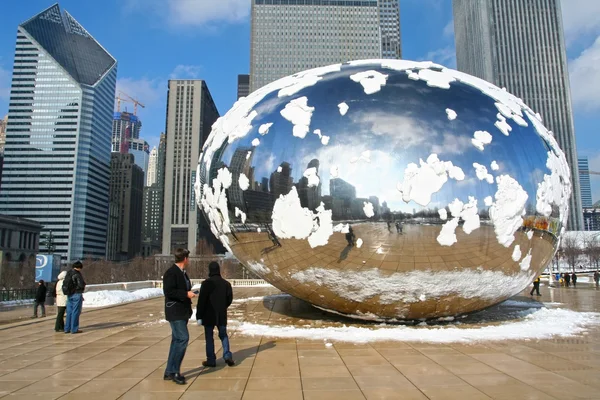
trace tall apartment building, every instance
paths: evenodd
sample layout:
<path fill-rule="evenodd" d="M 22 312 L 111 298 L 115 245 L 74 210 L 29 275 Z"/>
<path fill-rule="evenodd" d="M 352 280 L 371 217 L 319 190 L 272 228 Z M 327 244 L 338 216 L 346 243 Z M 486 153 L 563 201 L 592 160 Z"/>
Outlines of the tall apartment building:
<path fill-rule="evenodd" d="M 164 133 L 161 133 L 160 140 L 158 148 L 154 148 L 151 154 L 151 159 L 149 169 L 148 179 L 153 178 L 154 182 L 150 185 L 144 188 L 143 214 L 142 235 L 143 256 L 147 256 L 162 252 L 163 221 L 164 184 L 166 153 L 166 137 Z M 152 153 L 156 153 L 154 159 L 152 159 Z M 152 175 L 153 164 L 154 166 L 154 172 Z"/>
<path fill-rule="evenodd" d="M 250 93 L 250 75 L 246 74 L 244 75 L 238 75 L 237 84 L 237 97 L 238 101 L 241 97 L 247 97 Z"/>
<path fill-rule="evenodd" d="M 149 156 L 148 169 L 146 175 L 146 181 L 145 186 L 151 186 L 156 183 L 156 178 L 158 158 L 158 151 L 157 147 L 153 147 L 152 152 L 151 150 Z"/>
<path fill-rule="evenodd" d="M 8 120 L 8 115 L 7 115 L 1 120 L 0 121 L 0 153 L 3 153 L 6 139 L 6 128 Z"/>
<path fill-rule="evenodd" d="M 54 238 L 55 250 L 65 260 L 72 261 L 86 257 L 104 258 L 106 250 L 110 170 L 111 132 L 117 68 L 117 61 L 67 12 L 62 12 L 58 5 L 54 5 L 19 25 L 17 31 L 16 48 L 7 125 L 4 166 L 0 196 L 0 207 L 4 214 L 35 220 L 43 225 L 42 234 L 46 235 L 51 231 Z"/>
<path fill-rule="evenodd" d="M 578 157 L 578 164 L 581 198 L 582 208 L 592 208 L 593 206 L 592 194 L 591 187 L 589 171 L 589 162 L 588 157 Z"/>
<path fill-rule="evenodd" d="M 199 156 L 203 145 L 211 131 L 211 127 L 219 116 L 217 109 L 206 84 L 204 80 L 170 80 L 168 84 L 166 138 L 166 157 L 164 197 L 163 240 L 163 254 L 171 254 L 172 249 L 178 247 L 185 247 L 194 253 L 199 239 L 199 223 L 204 220 L 196 203 L 194 187 Z"/>
<path fill-rule="evenodd" d="M 583 226 L 576 148 L 565 43 L 562 21 L 560 0 L 453 0 L 454 24 L 458 69 L 488 81 L 507 90 L 520 98 L 542 116 L 544 123 L 554 134 L 570 165 L 573 189 L 570 205 L 568 230 L 581 230 Z"/>
<path fill-rule="evenodd" d="M 144 179 L 143 171 L 134 161 L 134 156 L 131 154 L 111 153 L 111 171 L 109 195 L 111 207 L 114 207 L 115 214 L 111 213 L 111 223 L 109 223 L 109 232 L 107 244 L 107 260 L 123 261 L 131 259 L 141 254 L 141 242 L 142 214 Z"/>
<path fill-rule="evenodd" d="M 399 7 L 399 0 L 251 0 L 251 41 L 250 92 L 282 77 L 307 69 L 359 59 L 389 58 L 394 59 L 401 59 L 401 45 Z"/>

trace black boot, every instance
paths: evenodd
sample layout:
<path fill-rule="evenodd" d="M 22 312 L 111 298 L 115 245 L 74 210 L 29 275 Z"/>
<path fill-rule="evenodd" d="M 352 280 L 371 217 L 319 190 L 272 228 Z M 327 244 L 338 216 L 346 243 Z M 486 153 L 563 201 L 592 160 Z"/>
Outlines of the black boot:
<path fill-rule="evenodd" d="M 180 385 L 184 385 L 187 383 L 185 377 L 179 374 L 174 374 L 173 376 L 173 380 L 176 384 Z"/>

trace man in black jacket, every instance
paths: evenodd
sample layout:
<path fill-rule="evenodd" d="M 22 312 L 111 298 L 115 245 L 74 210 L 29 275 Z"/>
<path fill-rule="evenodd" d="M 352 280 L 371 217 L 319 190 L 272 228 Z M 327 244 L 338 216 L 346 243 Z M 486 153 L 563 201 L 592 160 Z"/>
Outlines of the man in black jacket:
<path fill-rule="evenodd" d="M 175 252 L 175 264 L 166 271 L 163 277 L 163 290 L 165 298 L 165 315 L 166 319 L 170 324 L 172 332 L 172 337 L 166 369 L 164 375 L 164 380 L 171 380 L 178 384 L 182 385 L 186 384 L 185 377 L 180 374 L 180 368 L 185 355 L 189 339 L 189 334 L 187 325 L 189 320 L 192 315 L 192 304 L 191 299 L 196 296 L 191 290 L 191 283 L 185 271 L 189 263 L 189 250 L 178 248 Z"/>
<path fill-rule="evenodd" d="M 38 306 L 41 307 L 42 313 L 42 318 L 46 316 L 45 305 L 47 290 L 44 280 L 39 280 L 34 305 L 34 314 L 32 318 L 38 318 Z"/>
<path fill-rule="evenodd" d="M 82 311 L 83 295 L 86 285 L 81 272 L 83 265 L 80 261 L 76 261 L 67 275 L 63 284 L 63 292 L 68 295 L 65 326 L 64 331 L 67 333 L 77 334 L 82 332 L 79 328 L 79 319 Z M 68 288 L 68 292 L 64 292 L 64 288 Z"/>
<path fill-rule="evenodd" d="M 213 334 L 215 326 L 218 328 L 218 334 L 223 346 L 223 357 L 228 366 L 235 366 L 230 349 L 227 331 L 227 308 L 231 305 L 233 298 L 232 288 L 230 283 L 221 277 L 220 272 L 220 265 L 216 262 L 209 263 L 209 278 L 202 283 L 199 296 L 196 315 L 199 323 L 203 325 L 205 330 L 206 352 L 207 360 L 202 363 L 204 367 L 216 367 L 216 359 Z"/>

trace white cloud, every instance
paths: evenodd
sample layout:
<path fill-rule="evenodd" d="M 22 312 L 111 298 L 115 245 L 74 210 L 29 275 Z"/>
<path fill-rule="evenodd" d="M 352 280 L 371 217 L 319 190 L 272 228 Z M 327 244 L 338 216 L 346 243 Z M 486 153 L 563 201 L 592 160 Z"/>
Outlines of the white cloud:
<path fill-rule="evenodd" d="M 425 61 L 433 61 L 440 64 L 450 68 L 456 68 L 456 54 L 454 45 L 448 45 L 448 46 L 431 51 L 429 51 L 425 57 Z"/>
<path fill-rule="evenodd" d="M 141 10 L 149 10 L 166 19 L 167 23 L 172 27 L 191 27 L 210 26 L 217 22 L 236 23 L 244 21 L 248 19 L 250 8 L 250 0 L 126 0 L 124 6 L 125 12 L 132 13 Z"/>
<path fill-rule="evenodd" d="M 170 75 L 170 79 L 197 79 L 202 69 L 202 67 L 198 65 L 183 65 L 181 64 L 176 66 L 172 73 Z"/>
<path fill-rule="evenodd" d="M 570 0 L 562 2 L 562 7 L 563 23 L 567 44 L 570 44 L 582 36 L 589 35 L 597 36 L 600 30 L 600 1 L 596 0 Z"/>
<path fill-rule="evenodd" d="M 470 137 L 462 136 L 458 136 L 453 134 L 447 133 L 443 133 L 443 141 L 441 144 L 437 143 L 433 145 L 431 152 L 433 153 L 445 155 L 452 154 L 463 154 L 467 151 L 473 149 L 473 146 Z"/>
<path fill-rule="evenodd" d="M 374 135 L 383 136 L 387 136 L 394 141 L 394 144 L 403 148 L 408 148 L 420 145 L 434 138 L 436 134 L 434 130 L 430 129 L 421 122 L 409 117 L 380 112 L 369 112 L 367 113 L 361 113 L 353 115 L 352 119 L 354 123 L 366 126 L 367 130 L 371 131 Z"/>
<path fill-rule="evenodd" d="M 452 20 L 450 20 L 446 25 L 443 30 L 443 36 L 445 37 L 452 38 L 454 35 L 454 21 Z"/>
<path fill-rule="evenodd" d="M 597 95 L 600 88 L 600 35 L 590 47 L 586 49 L 575 59 L 569 63 L 569 70 L 573 105 L 575 109 L 590 112 L 596 112 L 600 110 L 600 96 Z"/>
<path fill-rule="evenodd" d="M 151 106 L 159 102 L 161 98 L 166 96 L 166 92 L 167 90 L 165 81 L 157 78 L 153 79 L 143 78 L 139 79 L 129 78 L 118 78 L 116 87 L 117 89 L 117 95 L 121 91 L 136 99 L 146 106 Z M 121 105 L 122 110 L 126 106 L 132 108 L 132 104 L 126 102 Z"/>

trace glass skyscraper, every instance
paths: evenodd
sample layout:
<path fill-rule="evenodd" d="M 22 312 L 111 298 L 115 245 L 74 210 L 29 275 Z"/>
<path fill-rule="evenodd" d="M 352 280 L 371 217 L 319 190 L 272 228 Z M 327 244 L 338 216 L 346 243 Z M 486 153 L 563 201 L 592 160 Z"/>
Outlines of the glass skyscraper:
<path fill-rule="evenodd" d="M 112 120 L 117 68 L 116 60 L 69 14 L 61 11 L 58 5 L 54 5 L 18 26 L 6 139 L 5 157 L 0 204 L 0 211 L 5 214 L 36 220 L 44 226 L 42 234 L 52 233 L 56 250 L 64 260 L 72 261 L 86 257 L 100 258 L 105 256 L 108 212 Z"/>
<path fill-rule="evenodd" d="M 591 188 L 589 170 L 589 164 L 588 157 L 579 157 L 578 160 L 579 177 L 580 185 L 581 196 L 582 208 L 592 208 L 593 204 Z"/>
<path fill-rule="evenodd" d="M 576 148 L 565 43 L 560 0 L 453 0 L 454 26 L 458 69 L 488 81 L 513 93 L 542 116 L 544 123 L 554 134 L 570 165 L 572 182 L 568 230 L 579 230 L 583 227 Z"/>
<path fill-rule="evenodd" d="M 308 69 L 352 60 L 384 58 L 397 59 L 401 57 L 399 6 L 399 0 L 251 0 L 251 39 L 250 92 L 282 77 Z"/>

